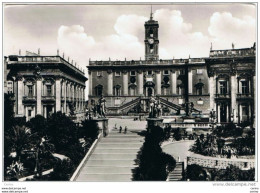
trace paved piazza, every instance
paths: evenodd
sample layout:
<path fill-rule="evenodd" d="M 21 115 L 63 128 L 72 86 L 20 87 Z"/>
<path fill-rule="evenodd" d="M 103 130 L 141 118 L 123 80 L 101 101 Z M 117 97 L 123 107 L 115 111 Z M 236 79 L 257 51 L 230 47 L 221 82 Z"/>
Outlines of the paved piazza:
<path fill-rule="evenodd" d="M 133 118 L 129 119 L 130 118 L 109 118 L 108 123 L 108 125 L 109 129 L 113 129 L 115 126 L 116 123 L 118 130 L 120 125 L 124 129 L 126 125 L 129 131 L 130 129 L 131 131 L 136 130 L 140 131 L 141 130 L 146 130 L 146 126 L 147 124 L 146 120 L 142 121 L 134 121 Z"/>

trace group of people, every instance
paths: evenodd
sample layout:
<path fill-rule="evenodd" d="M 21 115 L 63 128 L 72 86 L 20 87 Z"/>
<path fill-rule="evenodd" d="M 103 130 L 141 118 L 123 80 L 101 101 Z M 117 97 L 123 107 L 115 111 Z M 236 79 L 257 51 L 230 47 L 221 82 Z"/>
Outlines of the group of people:
<path fill-rule="evenodd" d="M 119 126 L 119 133 L 122 133 L 123 129 L 122 126 Z M 128 129 L 126 125 L 124 129 L 124 134 L 126 134 Z M 116 123 L 114 128 L 117 129 Z"/>

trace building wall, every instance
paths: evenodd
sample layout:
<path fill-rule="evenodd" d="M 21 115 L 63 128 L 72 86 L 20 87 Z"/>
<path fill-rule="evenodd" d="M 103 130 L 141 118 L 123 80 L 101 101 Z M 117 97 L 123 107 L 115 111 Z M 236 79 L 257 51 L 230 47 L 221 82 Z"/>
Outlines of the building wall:
<path fill-rule="evenodd" d="M 85 81 L 86 79 L 83 74 L 80 74 L 72 69 L 65 68 L 62 59 L 56 57 L 51 59 L 57 64 L 41 62 L 38 62 L 37 59 L 45 60 L 45 57 L 35 56 L 35 62 L 22 62 L 27 59 L 24 56 L 21 62 L 11 60 L 7 61 L 7 66 L 10 71 L 8 76 L 13 83 L 15 111 L 15 116 L 26 116 L 27 121 L 28 120 L 38 114 L 39 114 L 47 118 L 48 114 L 60 111 L 68 115 L 70 114 L 70 104 L 75 107 L 74 111 L 77 116 L 81 118 L 85 115 Z M 34 61 L 34 58 L 30 56 L 30 61 Z M 48 57 L 49 61 L 52 57 Z M 21 58 L 17 57 L 18 61 Z"/>
<path fill-rule="evenodd" d="M 168 94 L 165 95 L 162 87 L 160 96 L 165 98 L 176 104 L 179 104 L 179 98 L 183 98 L 183 93 L 180 92 L 178 86 L 183 82 L 177 78 L 179 77 L 183 68 L 176 65 L 166 67 L 162 67 L 161 68 L 159 64 L 152 67 L 139 67 L 135 65 L 130 68 L 122 68 L 113 66 L 109 68 L 93 68 L 90 66 L 88 67 L 91 72 L 92 82 L 90 88 L 92 88 L 92 95 L 88 96 L 90 100 L 93 99 L 97 101 L 100 97 L 95 95 L 95 87 L 99 85 L 103 85 L 103 94 L 107 100 L 107 106 L 110 107 L 119 106 L 116 104 L 119 100 L 122 106 L 125 103 L 129 102 L 137 97 L 146 95 L 145 84 L 148 71 L 152 71 L 153 76 L 154 88 L 154 96 L 157 96 L 157 83 L 157 76 L 159 76 L 160 84 L 161 86 L 164 81 L 164 77 L 168 77 L 169 81 Z M 190 101 L 194 103 L 194 107 L 199 109 L 205 112 L 209 112 L 209 100 L 208 77 L 205 63 L 201 65 L 197 66 L 190 65 L 189 71 L 192 71 L 192 74 L 190 83 L 191 91 L 189 95 Z M 128 89 L 128 95 L 124 96 L 123 89 L 124 85 L 123 72 L 126 71 L 128 78 L 127 86 L 131 85 L 131 78 L 135 76 L 136 94 L 133 96 L 130 95 L 130 91 Z M 112 75 L 113 83 L 112 87 L 114 91 L 114 87 L 114 86 L 119 85 L 121 86 L 121 96 L 115 96 L 113 91 L 113 96 L 108 96 L 108 87 L 109 83 L 108 78 L 108 71 L 112 71 Z M 199 95 L 195 86 L 200 81 L 204 84 L 202 88 L 202 95 Z M 138 91 L 140 81 L 139 80 L 141 77 L 143 84 L 143 93 L 141 96 Z M 135 71 L 136 75 L 131 77 L 131 71 Z M 202 70 L 202 74 L 197 74 L 197 69 Z M 164 70 L 168 70 L 169 75 L 164 75 Z M 176 81 L 172 81 L 172 73 L 175 73 L 174 77 Z M 120 72 L 120 76 L 115 76 L 115 72 Z M 203 104 L 198 104 L 198 100 L 203 100 Z M 97 76 L 98 70 L 103 76 Z M 140 71 L 142 72 L 142 75 L 139 75 Z M 174 86 L 171 85 L 174 84 Z"/>

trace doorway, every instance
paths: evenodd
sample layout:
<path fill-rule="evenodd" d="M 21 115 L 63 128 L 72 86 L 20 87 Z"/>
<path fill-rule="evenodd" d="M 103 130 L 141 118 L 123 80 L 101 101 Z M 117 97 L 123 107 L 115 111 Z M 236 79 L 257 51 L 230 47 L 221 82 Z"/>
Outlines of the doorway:
<path fill-rule="evenodd" d="M 148 97 L 154 96 L 153 95 L 153 90 L 150 86 L 147 90 Z"/>
<path fill-rule="evenodd" d="M 220 106 L 220 122 L 227 122 L 227 104 L 223 104 L 223 102 Z"/>

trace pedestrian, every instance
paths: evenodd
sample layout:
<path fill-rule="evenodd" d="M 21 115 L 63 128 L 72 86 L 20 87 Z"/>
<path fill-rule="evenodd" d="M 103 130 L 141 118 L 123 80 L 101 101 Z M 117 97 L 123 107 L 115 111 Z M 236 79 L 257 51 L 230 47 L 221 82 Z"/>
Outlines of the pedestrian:
<path fill-rule="evenodd" d="M 122 131 L 122 126 L 120 126 L 119 129 L 119 133 L 123 132 Z"/>
<path fill-rule="evenodd" d="M 126 135 L 127 131 L 127 126 L 125 126 L 124 134 L 125 133 Z"/>
<path fill-rule="evenodd" d="M 117 129 L 117 125 L 116 123 L 114 128 Z"/>

